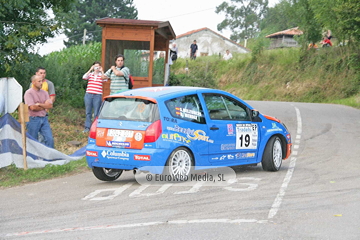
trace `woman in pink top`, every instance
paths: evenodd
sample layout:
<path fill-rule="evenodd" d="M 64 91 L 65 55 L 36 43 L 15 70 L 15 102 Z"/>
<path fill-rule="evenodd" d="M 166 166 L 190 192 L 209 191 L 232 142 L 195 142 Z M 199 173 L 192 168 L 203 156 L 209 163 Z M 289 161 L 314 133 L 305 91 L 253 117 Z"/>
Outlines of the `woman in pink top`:
<path fill-rule="evenodd" d="M 87 87 L 84 99 L 86 111 L 86 115 L 85 128 L 83 132 L 89 132 L 92 122 L 92 110 L 94 110 L 94 118 L 98 116 L 100 108 L 102 101 L 102 89 L 103 81 L 102 76 L 104 73 L 100 63 L 101 62 L 95 61 L 87 73 L 84 74 L 83 79 L 88 81 Z"/>

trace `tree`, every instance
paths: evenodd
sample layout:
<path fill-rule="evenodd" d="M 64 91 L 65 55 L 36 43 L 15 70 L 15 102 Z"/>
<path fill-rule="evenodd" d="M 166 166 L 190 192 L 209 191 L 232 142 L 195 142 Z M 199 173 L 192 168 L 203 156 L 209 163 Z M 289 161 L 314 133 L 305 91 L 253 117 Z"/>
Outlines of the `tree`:
<path fill-rule="evenodd" d="M 288 29 L 295 27 L 297 27 L 299 23 L 298 19 L 293 17 L 294 15 L 294 8 L 293 10 L 292 5 L 289 1 L 285 0 L 282 0 L 281 2 L 277 4 L 273 7 L 268 9 L 268 10 L 265 14 L 263 19 L 261 20 L 260 27 L 262 31 L 266 34 L 270 34 L 276 32 Z"/>
<path fill-rule="evenodd" d="M 55 15 L 60 11 L 64 11 L 68 10 L 74 0 L 11 0 L 0 0 L 0 61 L 1 71 L 9 71 L 12 65 L 18 62 L 26 61 L 29 50 L 33 50 L 36 44 L 45 43 L 47 38 L 52 37 L 58 32 L 61 27 L 61 23 L 56 21 L 54 18 L 50 18 L 48 13 L 51 9 Z"/>
<path fill-rule="evenodd" d="M 313 6 L 311 5 L 310 0 L 293 0 L 294 2 L 294 9 L 297 9 L 296 14 L 294 14 L 299 20 L 299 29 L 300 29 L 305 33 L 302 37 L 304 49 L 306 47 L 307 43 L 315 43 L 321 40 L 321 32 L 322 30 L 321 25 L 317 19 L 315 18 L 315 14 L 313 10 Z"/>
<path fill-rule="evenodd" d="M 84 29 L 88 30 L 87 31 L 86 40 L 88 41 L 101 42 L 101 35 L 102 31 L 101 27 L 97 25 L 95 21 L 99 19 L 107 17 L 116 18 L 133 19 L 137 19 L 138 12 L 136 8 L 133 4 L 133 0 L 78 0 L 74 7 L 71 11 L 64 13 L 61 18 L 64 22 L 65 27 L 64 32 L 69 39 L 68 41 L 64 41 L 65 46 L 69 47 L 70 46 L 80 44 L 83 42 L 83 37 Z"/>
<path fill-rule="evenodd" d="M 319 21 L 324 29 L 330 29 L 333 33 L 334 37 L 338 38 L 339 41 L 345 40 L 358 41 L 360 40 L 360 4 L 359 0 L 310 0 L 313 10 L 315 14 L 315 18 Z"/>
<path fill-rule="evenodd" d="M 246 37 L 246 36 L 250 38 L 255 37 L 256 33 L 259 32 L 259 22 L 263 17 L 268 8 L 268 0 L 230 0 L 230 3 L 224 2 L 216 7 L 216 13 L 225 13 L 225 18 L 219 25 L 218 23 L 217 29 L 220 31 L 224 29 L 229 28 L 233 33 L 230 37 L 231 40 L 238 41 Z"/>

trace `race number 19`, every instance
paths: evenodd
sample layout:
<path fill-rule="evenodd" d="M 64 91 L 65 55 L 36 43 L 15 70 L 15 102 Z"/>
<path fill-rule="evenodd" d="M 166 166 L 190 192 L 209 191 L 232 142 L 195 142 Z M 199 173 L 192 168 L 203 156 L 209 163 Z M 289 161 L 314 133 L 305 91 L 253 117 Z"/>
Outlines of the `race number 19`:
<path fill-rule="evenodd" d="M 258 128 L 256 124 L 236 124 L 236 149 L 255 149 L 257 148 L 258 136 Z"/>

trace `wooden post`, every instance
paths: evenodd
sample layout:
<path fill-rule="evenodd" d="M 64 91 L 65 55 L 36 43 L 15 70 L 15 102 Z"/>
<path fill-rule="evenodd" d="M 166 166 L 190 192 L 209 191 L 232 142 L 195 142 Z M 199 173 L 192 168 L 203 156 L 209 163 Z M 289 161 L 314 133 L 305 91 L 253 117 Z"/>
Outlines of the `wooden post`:
<path fill-rule="evenodd" d="M 29 121 L 28 108 L 26 104 L 22 103 L 21 102 L 18 108 L 20 124 L 21 124 L 22 141 L 23 147 L 22 145 L 23 153 L 23 158 L 24 170 L 27 170 L 28 168 L 26 158 L 27 154 L 26 153 L 26 132 L 25 123 Z"/>

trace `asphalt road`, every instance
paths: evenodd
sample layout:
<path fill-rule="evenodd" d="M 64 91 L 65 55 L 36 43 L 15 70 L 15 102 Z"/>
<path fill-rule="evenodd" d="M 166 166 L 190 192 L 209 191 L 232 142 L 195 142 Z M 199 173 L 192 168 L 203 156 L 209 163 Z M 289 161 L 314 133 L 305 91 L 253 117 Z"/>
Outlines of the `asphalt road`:
<path fill-rule="evenodd" d="M 235 168 L 237 181 L 226 187 L 170 185 L 166 187 L 154 186 L 146 188 L 138 184 L 131 172 L 125 172 L 116 182 L 102 182 L 96 179 L 91 172 L 68 177 L 55 179 L 13 188 L 0 190 L 0 239 L 360 239 L 360 110 L 340 105 L 251 101 L 249 103 L 263 113 L 280 118 L 287 126 L 292 135 L 294 145 L 292 157 L 283 162 L 280 172 L 264 172 L 260 166 Z"/>

